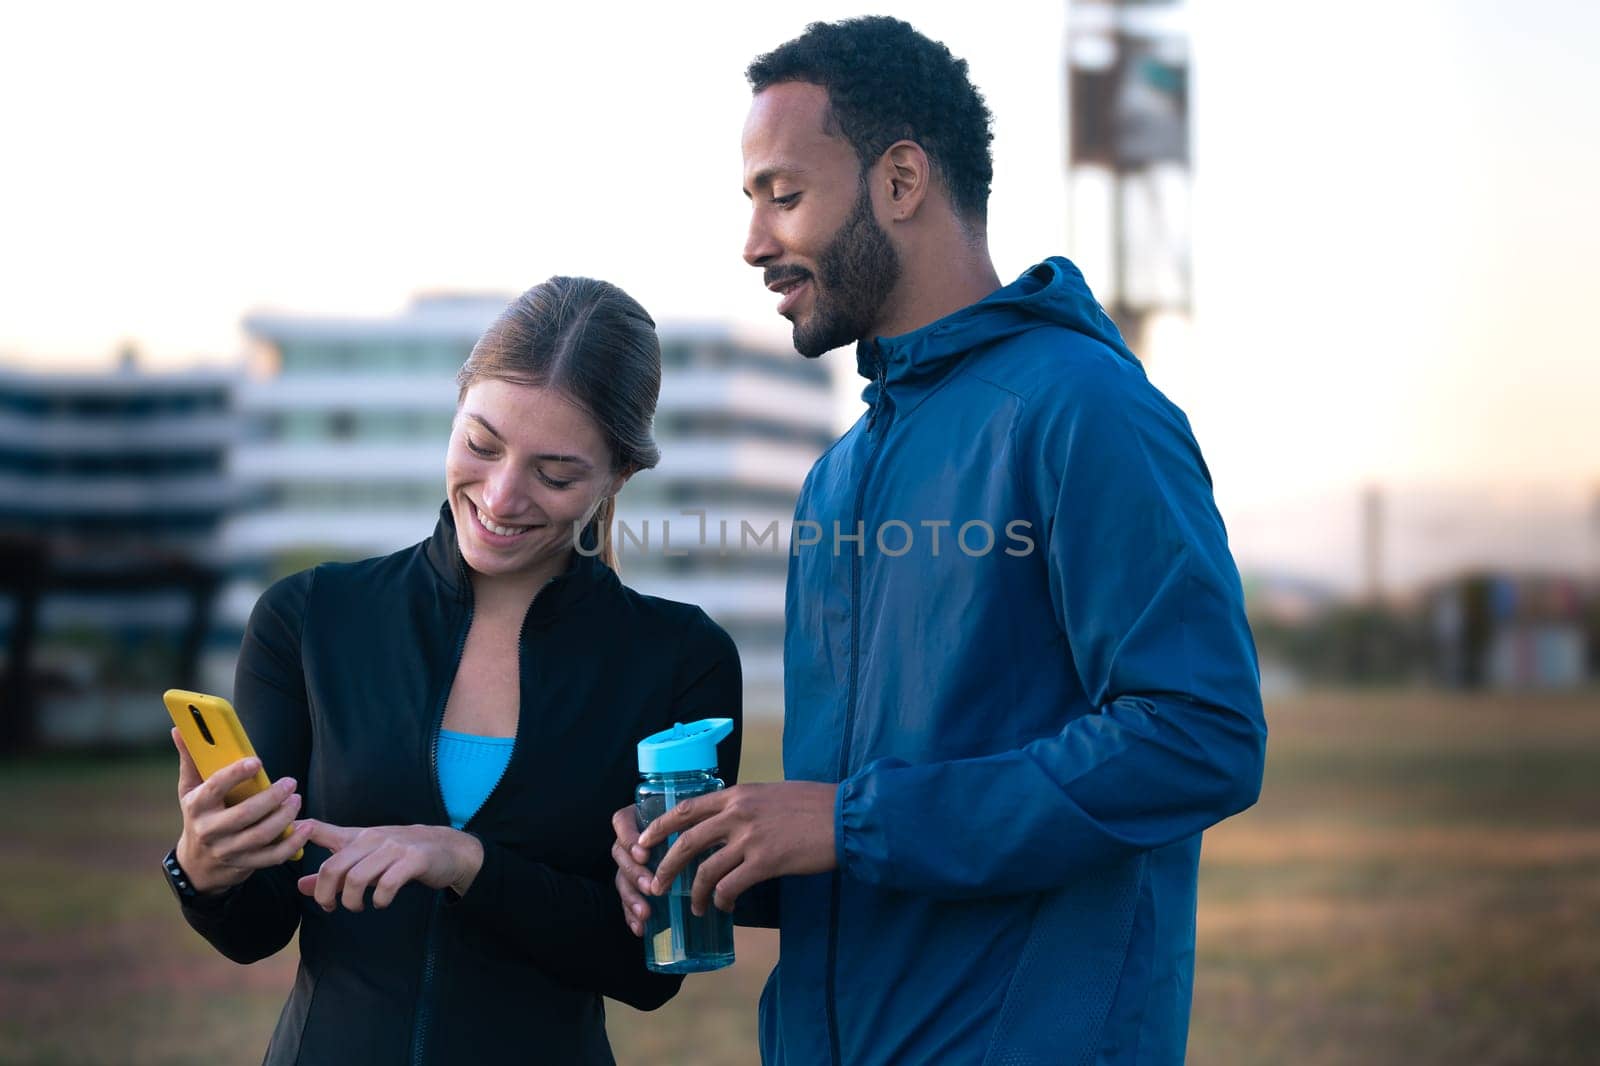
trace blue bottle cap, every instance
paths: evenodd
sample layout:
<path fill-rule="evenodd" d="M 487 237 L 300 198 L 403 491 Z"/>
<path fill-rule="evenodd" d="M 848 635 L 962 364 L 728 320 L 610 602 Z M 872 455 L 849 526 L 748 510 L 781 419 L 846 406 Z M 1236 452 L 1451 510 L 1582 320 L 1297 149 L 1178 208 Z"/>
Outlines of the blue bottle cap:
<path fill-rule="evenodd" d="M 640 774 L 707 771 L 717 767 L 716 743 L 732 733 L 733 721 L 729 718 L 711 718 L 688 723 L 677 723 L 672 728 L 648 736 L 636 746 Z"/>

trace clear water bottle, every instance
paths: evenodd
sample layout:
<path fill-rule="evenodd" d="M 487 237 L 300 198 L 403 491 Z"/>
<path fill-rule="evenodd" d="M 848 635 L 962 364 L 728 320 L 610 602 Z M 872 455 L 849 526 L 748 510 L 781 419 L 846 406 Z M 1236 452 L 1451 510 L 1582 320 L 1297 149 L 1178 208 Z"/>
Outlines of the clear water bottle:
<path fill-rule="evenodd" d="M 636 791 L 636 816 L 640 830 L 683 800 L 723 789 L 725 783 L 717 777 L 716 743 L 732 733 L 732 719 L 716 718 L 678 725 L 645 738 L 637 747 L 641 782 Z M 732 916 L 711 905 L 703 916 L 694 916 L 691 907 L 692 886 L 702 859 L 718 850 L 714 848 L 693 858 L 675 878 L 664 897 L 653 897 L 644 935 L 646 967 L 657 972 L 688 973 L 715 970 L 734 963 Z M 677 835 L 654 847 L 648 865 L 655 871 Z"/>

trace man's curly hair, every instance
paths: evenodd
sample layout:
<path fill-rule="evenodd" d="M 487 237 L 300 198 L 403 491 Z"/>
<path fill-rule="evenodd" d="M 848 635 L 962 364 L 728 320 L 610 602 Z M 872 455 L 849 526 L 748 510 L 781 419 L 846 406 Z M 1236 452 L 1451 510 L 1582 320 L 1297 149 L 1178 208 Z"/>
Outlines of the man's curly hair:
<path fill-rule="evenodd" d="M 990 111 L 969 78 L 967 61 L 954 57 L 947 47 L 922 35 L 906 22 L 878 15 L 829 23 L 815 22 L 800 36 L 755 59 L 745 72 L 755 94 L 779 83 L 800 82 L 818 85 L 828 92 L 833 126 L 854 146 L 864 173 L 896 140 L 912 140 L 923 148 L 947 189 L 958 215 L 983 222 L 992 178 Z"/>

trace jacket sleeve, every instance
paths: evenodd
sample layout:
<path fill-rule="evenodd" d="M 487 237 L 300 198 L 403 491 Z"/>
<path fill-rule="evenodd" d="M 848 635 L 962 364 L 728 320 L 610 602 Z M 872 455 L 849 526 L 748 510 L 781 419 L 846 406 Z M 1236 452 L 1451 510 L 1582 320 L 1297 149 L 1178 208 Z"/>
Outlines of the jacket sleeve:
<path fill-rule="evenodd" d="M 300 652 L 300 637 L 313 571 L 306 571 L 274 584 L 257 602 L 248 621 L 235 673 L 234 707 L 270 779 L 294 775 L 304 793 L 310 750 L 310 724 Z M 183 914 L 188 923 L 226 957 L 240 963 L 251 963 L 276 953 L 291 940 L 299 924 L 299 896 L 295 886 L 297 872 L 293 863 L 254 872 L 247 880 L 218 896 L 183 905 Z"/>
<path fill-rule="evenodd" d="M 1254 803 L 1260 788 L 1266 735 L 1256 659 L 1238 578 L 1203 461 L 1184 416 L 1129 367 L 1093 367 L 1067 396 L 1035 398 L 1013 430 L 1018 492 L 1043 528 L 1044 571 L 1064 646 L 1094 712 L 1072 716 L 1064 707 L 1060 732 L 993 756 L 920 765 L 880 759 L 843 781 L 836 802 L 836 841 L 843 871 L 869 883 L 948 899 L 1049 890 L 1071 882 L 1092 868 L 1185 839 Z M 986 710 L 1002 722 L 1006 707 Z"/>
<path fill-rule="evenodd" d="M 452 905 L 466 919 L 485 922 L 522 947 L 533 962 L 551 976 L 646 1011 L 661 1006 L 677 992 L 683 977 L 652 972 L 645 967 L 642 942 L 627 929 L 612 876 L 589 876 L 561 871 L 480 836 L 484 852 L 483 865 L 468 891 Z M 742 679 L 737 649 L 726 633 L 702 614 L 677 663 L 668 723 L 710 717 L 732 717 L 735 730 L 719 746 L 720 772 L 731 783 L 737 776 L 742 735 Z M 609 863 L 610 835 L 604 841 L 605 862 Z"/>

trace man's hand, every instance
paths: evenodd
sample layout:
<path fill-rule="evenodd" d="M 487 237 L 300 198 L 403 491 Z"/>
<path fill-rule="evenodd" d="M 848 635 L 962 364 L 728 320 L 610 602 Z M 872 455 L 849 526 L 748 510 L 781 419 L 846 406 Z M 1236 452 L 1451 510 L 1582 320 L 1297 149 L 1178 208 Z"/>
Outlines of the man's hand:
<path fill-rule="evenodd" d="M 685 800 L 651 823 L 632 846 L 631 856 L 639 865 L 648 861 L 650 849 L 674 833 L 680 834 L 656 870 L 649 893 L 663 896 L 674 879 L 694 857 L 719 844 L 722 849 L 704 858 L 693 883 L 691 904 L 694 914 L 703 915 L 711 903 L 731 913 L 739 895 L 755 884 L 783 875 L 824 873 L 837 867 L 834 833 L 834 809 L 837 785 L 799 781 L 775 783 L 747 784 Z"/>
<path fill-rule="evenodd" d="M 612 848 L 612 856 L 618 870 L 614 881 L 622 904 L 626 922 L 635 936 L 642 936 L 650 912 L 650 906 L 644 895 L 650 890 L 652 874 L 643 863 L 648 860 L 648 851 L 643 860 L 635 860 L 636 844 L 639 838 L 636 808 L 631 804 L 614 813 L 612 822 L 616 839 Z"/>
<path fill-rule="evenodd" d="M 363 911 L 367 889 L 371 888 L 374 907 L 387 908 L 403 885 L 415 880 L 433 889 L 450 888 L 463 896 L 483 865 L 482 845 L 473 835 L 446 827 L 423 825 L 350 828 L 308 819 L 300 824 L 310 827 L 309 841 L 334 851 L 315 874 L 300 878 L 296 885 L 302 894 L 313 896 L 324 911 L 332 912 L 339 903 L 351 911 Z"/>

